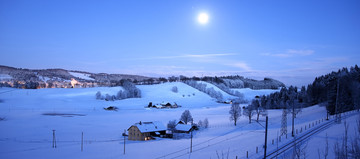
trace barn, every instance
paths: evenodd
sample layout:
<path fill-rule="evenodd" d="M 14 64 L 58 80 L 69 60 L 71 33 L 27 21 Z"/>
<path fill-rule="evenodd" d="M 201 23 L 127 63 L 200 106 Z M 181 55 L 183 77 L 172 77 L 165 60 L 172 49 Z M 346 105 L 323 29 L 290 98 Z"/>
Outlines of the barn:
<path fill-rule="evenodd" d="M 181 121 L 175 126 L 175 132 L 178 133 L 189 133 L 194 130 L 197 130 L 197 127 L 195 125 L 191 125 L 185 124 Z"/>
<path fill-rule="evenodd" d="M 129 128 L 128 129 L 128 140 L 132 140 L 141 141 L 149 140 L 153 139 L 153 137 L 161 136 L 166 134 L 166 128 L 162 123 L 157 121 L 151 122 L 141 122 L 141 121 L 138 123 L 136 123 Z"/>

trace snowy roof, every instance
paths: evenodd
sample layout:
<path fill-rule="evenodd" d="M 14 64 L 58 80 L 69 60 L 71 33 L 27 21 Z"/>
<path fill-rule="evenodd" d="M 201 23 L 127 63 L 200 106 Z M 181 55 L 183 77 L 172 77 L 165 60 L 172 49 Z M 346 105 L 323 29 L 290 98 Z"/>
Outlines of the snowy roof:
<path fill-rule="evenodd" d="M 183 131 L 191 131 L 189 130 L 193 127 L 191 125 L 181 124 L 177 124 L 175 128 L 176 130 Z"/>
<path fill-rule="evenodd" d="M 139 129 L 141 133 L 147 132 L 151 132 L 166 131 L 166 127 L 160 122 L 156 121 L 152 122 L 142 122 L 134 124 L 133 126 L 135 126 Z"/>
<path fill-rule="evenodd" d="M 172 105 L 171 102 L 163 102 L 160 104 L 164 106 L 169 104 Z"/>
<path fill-rule="evenodd" d="M 153 106 L 160 108 L 164 106 L 162 105 L 157 104 Z"/>

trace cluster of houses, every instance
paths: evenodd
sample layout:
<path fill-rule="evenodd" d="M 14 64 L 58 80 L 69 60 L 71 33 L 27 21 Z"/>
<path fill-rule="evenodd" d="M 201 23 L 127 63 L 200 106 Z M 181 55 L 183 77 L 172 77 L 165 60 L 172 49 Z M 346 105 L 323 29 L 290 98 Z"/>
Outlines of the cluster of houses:
<path fill-rule="evenodd" d="M 155 108 L 160 109 L 171 108 L 175 108 L 182 107 L 178 105 L 174 102 L 172 105 L 170 102 L 163 102 L 158 104 L 154 104 L 153 106 L 152 102 L 149 102 L 148 106 L 146 107 L 149 108 Z"/>
<path fill-rule="evenodd" d="M 128 140 L 142 141 L 151 140 L 155 138 L 153 137 L 171 138 L 173 137 L 173 133 L 189 133 L 194 130 L 198 129 L 197 126 L 193 125 L 184 124 L 181 120 L 176 125 L 174 130 L 168 130 L 162 123 L 157 121 L 151 122 L 141 122 L 137 123 L 136 123 L 129 128 L 128 129 Z"/>

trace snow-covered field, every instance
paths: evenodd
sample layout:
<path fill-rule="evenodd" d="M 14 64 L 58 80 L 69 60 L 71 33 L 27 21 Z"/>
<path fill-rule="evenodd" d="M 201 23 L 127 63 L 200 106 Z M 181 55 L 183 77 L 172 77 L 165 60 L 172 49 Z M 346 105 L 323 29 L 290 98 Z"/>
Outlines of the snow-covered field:
<path fill-rule="evenodd" d="M 95 100 L 95 93 L 99 91 L 113 95 L 122 88 L 118 87 L 81 88 L 71 89 L 44 89 L 32 90 L 5 88 L 0 88 L 0 117 L 5 119 L 0 122 L 0 158 L 8 159 L 23 158 L 91 158 L 95 159 L 130 158 L 217 158 L 217 154 L 226 156 L 244 158 L 246 157 L 246 151 L 249 151 L 249 156 L 256 156 L 256 146 L 261 149 L 264 139 L 264 117 L 260 118 L 260 124 L 255 122 L 248 124 L 247 118 L 242 116 L 236 127 L 229 121 L 229 113 L 230 105 L 218 103 L 207 95 L 185 84 L 178 82 L 155 85 L 146 85 L 136 86 L 142 91 L 142 98 L 137 98 L 113 101 Z M 140 121 L 159 121 L 166 125 L 169 120 L 179 120 L 182 112 L 189 109 L 195 122 L 208 118 L 210 125 L 208 129 L 195 131 L 193 141 L 193 152 L 189 153 L 190 140 L 188 135 L 181 139 L 171 139 L 159 138 L 149 141 L 126 141 L 126 151 L 124 155 L 124 140 L 121 134 L 133 124 Z M 309 123 L 326 117 L 325 107 L 313 106 L 302 110 L 295 121 L 297 129 Z M 281 110 L 269 110 L 269 134 L 268 139 L 269 149 L 274 148 L 270 141 L 276 138 L 281 124 Z M 309 156 L 317 158 L 317 144 L 311 143 L 324 143 L 324 133 L 320 133 L 308 142 Z M 152 109 L 144 108 L 150 101 L 154 104 L 164 102 L 175 102 L 183 107 L 175 109 Z M 333 141 L 341 137 L 342 131 L 336 131 L 343 125 L 337 125 L 330 128 L 328 133 L 331 147 Z M 255 94 L 262 95 L 246 88 L 243 92 L 248 99 Z M 353 116 L 348 119 L 350 126 L 350 130 L 353 130 L 357 116 Z M 105 111 L 103 107 L 114 106 L 118 107 L 119 111 Z M 53 136 L 54 129 L 58 148 L 52 148 Z M 85 133 L 83 151 L 81 151 L 81 132 Z M 178 86 L 178 94 L 171 91 L 173 86 Z M 291 121 L 289 115 L 288 122 L 288 131 L 291 132 Z M 267 94 L 271 92 L 265 90 L 262 92 Z M 43 115 L 47 113 L 52 115 Z"/>

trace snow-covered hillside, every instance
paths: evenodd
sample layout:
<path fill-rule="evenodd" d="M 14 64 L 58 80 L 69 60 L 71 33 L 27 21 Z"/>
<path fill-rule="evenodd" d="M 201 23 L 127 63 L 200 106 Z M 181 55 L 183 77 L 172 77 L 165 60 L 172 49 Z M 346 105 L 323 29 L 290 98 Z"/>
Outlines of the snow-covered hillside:
<path fill-rule="evenodd" d="M 206 88 L 214 88 L 215 91 L 219 91 L 223 96 L 224 101 L 225 100 L 229 100 L 234 99 L 239 97 L 233 96 L 225 92 L 216 86 L 210 83 L 203 81 L 196 81 L 199 83 L 206 84 Z"/>
<path fill-rule="evenodd" d="M 11 79 L 13 78 L 9 75 L 5 74 L 0 74 L 0 80 L 6 80 Z"/>
<path fill-rule="evenodd" d="M 91 74 L 85 73 L 71 72 L 69 72 L 72 76 L 77 77 L 81 79 L 88 80 L 95 80 L 89 76 L 91 76 Z"/>
<path fill-rule="evenodd" d="M 245 88 L 241 89 L 230 89 L 236 91 L 237 91 L 243 94 L 244 94 L 245 99 L 246 99 L 250 101 L 256 97 L 257 96 L 267 95 L 275 92 L 280 91 L 280 89 L 275 90 L 273 89 L 265 89 L 253 90 L 249 88 Z"/>
<path fill-rule="evenodd" d="M 243 115 L 235 128 L 229 119 L 229 113 L 230 105 L 217 103 L 213 98 L 183 83 L 174 82 L 155 85 L 144 85 L 136 86 L 142 91 L 142 98 L 135 98 L 113 101 L 95 100 L 95 94 L 98 90 L 104 93 L 115 94 L 122 87 L 110 87 L 63 89 L 38 89 L 34 90 L 24 89 L 0 88 L 0 117 L 5 119 L 0 121 L 0 158 L 12 159 L 19 158 L 84 158 L 88 159 L 109 158 L 217 158 L 216 152 L 225 154 L 229 153 L 229 158 L 244 158 L 248 150 L 250 155 L 254 155 L 256 146 L 260 148 L 263 143 L 264 133 L 263 125 L 264 117 L 260 119 L 260 124 L 254 122 L 248 125 L 248 119 Z M 181 139 L 173 139 L 159 138 L 149 141 L 126 141 L 126 154 L 123 154 L 123 140 L 122 133 L 133 124 L 140 121 L 159 121 L 166 125 L 169 120 L 178 120 L 184 110 L 190 110 L 195 123 L 208 117 L 210 125 L 208 129 L 195 131 L 193 141 L 193 153 L 189 153 L 190 140 L 188 136 Z M 295 121 L 297 128 L 326 116 L 326 111 L 324 107 L 314 106 L 303 110 L 298 116 Z M 275 138 L 280 128 L 281 110 L 269 110 L 269 143 Z M 183 107 L 175 109 L 155 109 L 143 108 L 150 102 L 156 104 L 164 101 L 175 102 Z M 119 111 L 107 111 L 102 108 L 110 106 L 117 106 Z M 54 129 L 58 148 L 52 148 L 53 136 Z M 81 132 L 84 133 L 84 149 L 81 153 Z M 248 89 L 243 91 L 244 94 L 254 94 L 253 90 Z M 289 133 L 291 126 L 290 115 L 287 120 Z M 170 90 L 175 86 L 179 89 L 177 93 Z"/>

